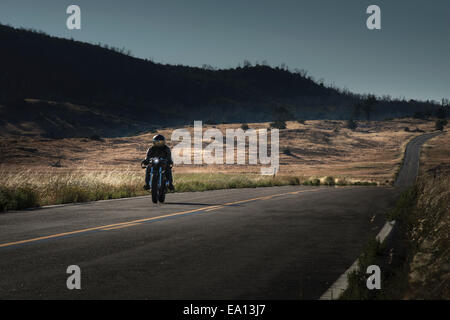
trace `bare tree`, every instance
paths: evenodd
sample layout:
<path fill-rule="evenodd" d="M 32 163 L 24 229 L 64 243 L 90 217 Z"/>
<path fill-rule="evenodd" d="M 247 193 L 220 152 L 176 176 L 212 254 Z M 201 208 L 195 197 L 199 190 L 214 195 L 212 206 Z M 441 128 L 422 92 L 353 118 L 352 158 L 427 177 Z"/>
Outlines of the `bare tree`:
<path fill-rule="evenodd" d="M 376 96 L 371 94 L 369 95 L 368 95 L 363 104 L 363 109 L 366 115 L 367 121 L 370 121 L 370 118 L 374 110 L 374 108 L 373 108 L 377 101 Z"/>

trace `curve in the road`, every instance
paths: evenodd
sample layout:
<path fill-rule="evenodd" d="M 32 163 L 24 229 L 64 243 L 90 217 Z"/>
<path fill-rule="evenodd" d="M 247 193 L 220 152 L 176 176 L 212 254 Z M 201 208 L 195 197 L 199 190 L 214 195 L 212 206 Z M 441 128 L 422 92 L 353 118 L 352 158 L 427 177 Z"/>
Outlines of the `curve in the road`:
<path fill-rule="evenodd" d="M 435 132 L 433 133 L 425 134 L 418 136 L 414 138 L 407 144 L 404 155 L 403 162 L 400 169 L 399 173 L 395 182 L 395 187 L 405 187 L 412 186 L 415 182 L 417 178 L 420 160 L 420 151 L 423 144 L 428 140 L 442 133 L 440 132 Z"/>
<path fill-rule="evenodd" d="M 440 132 L 436 132 L 434 133 L 421 135 L 413 138 L 406 146 L 403 161 L 400 167 L 399 173 L 394 185 L 399 188 L 411 187 L 417 179 L 420 160 L 420 151 L 423 144 L 428 140 L 440 134 Z M 358 269 L 358 258 L 321 296 L 319 300 L 332 300 L 339 297 L 346 289 L 348 286 L 348 275 L 352 272 Z M 395 221 L 386 222 L 384 227 L 376 237 L 378 241 L 383 242 L 387 238 L 394 227 Z"/>

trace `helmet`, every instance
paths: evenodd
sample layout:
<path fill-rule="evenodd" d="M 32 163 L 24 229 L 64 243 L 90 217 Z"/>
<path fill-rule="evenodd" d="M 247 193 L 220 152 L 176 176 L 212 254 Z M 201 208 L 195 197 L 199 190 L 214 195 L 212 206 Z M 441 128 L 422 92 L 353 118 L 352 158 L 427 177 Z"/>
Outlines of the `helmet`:
<path fill-rule="evenodd" d="M 153 145 L 158 147 L 160 146 L 164 146 L 165 144 L 165 137 L 163 135 L 159 134 L 157 135 L 155 135 L 152 140 L 153 141 Z"/>

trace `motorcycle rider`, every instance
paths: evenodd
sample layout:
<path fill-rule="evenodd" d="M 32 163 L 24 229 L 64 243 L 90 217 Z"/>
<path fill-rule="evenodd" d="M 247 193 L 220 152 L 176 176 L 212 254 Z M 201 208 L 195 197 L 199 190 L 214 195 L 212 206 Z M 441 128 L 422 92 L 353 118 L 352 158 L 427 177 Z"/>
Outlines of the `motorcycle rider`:
<path fill-rule="evenodd" d="M 153 137 L 152 142 L 153 142 L 153 146 L 149 148 L 147 152 L 146 159 L 142 161 L 142 165 L 143 164 L 147 165 L 146 169 L 144 190 L 150 190 L 150 184 L 151 166 L 148 166 L 150 159 L 155 157 L 167 159 L 169 165 L 166 171 L 166 175 L 169 182 L 169 186 L 168 188 L 172 191 L 174 191 L 173 180 L 171 168 L 172 168 L 173 162 L 171 155 L 171 150 L 166 144 L 165 138 L 162 134 L 158 134 Z"/>

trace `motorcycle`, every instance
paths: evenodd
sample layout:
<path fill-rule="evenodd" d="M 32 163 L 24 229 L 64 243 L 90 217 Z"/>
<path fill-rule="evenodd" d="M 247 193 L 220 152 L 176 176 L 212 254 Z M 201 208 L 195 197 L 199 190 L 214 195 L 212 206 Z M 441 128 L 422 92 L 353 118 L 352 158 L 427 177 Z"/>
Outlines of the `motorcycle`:
<path fill-rule="evenodd" d="M 166 176 L 166 171 L 169 165 L 168 161 L 163 158 L 155 158 L 150 158 L 147 164 L 144 160 L 141 164 L 141 168 L 145 168 L 149 165 L 151 167 L 150 180 L 151 191 L 152 199 L 153 203 L 157 203 L 158 201 L 162 203 L 165 201 L 165 196 L 167 192 L 168 188 L 169 182 Z"/>

